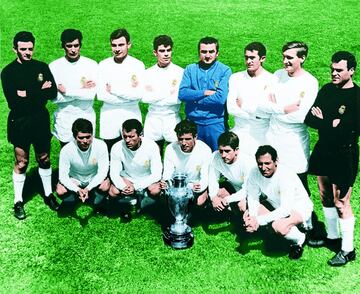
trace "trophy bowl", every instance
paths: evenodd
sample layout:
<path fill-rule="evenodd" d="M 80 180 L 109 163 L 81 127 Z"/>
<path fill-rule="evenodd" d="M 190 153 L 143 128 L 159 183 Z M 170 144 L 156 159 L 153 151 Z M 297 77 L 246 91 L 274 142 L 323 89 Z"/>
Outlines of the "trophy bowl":
<path fill-rule="evenodd" d="M 193 196 L 192 190 L 188 188 L 187 175 L 182 173 L 176 173 L 169 182 L 169 186 L 166 192 L 166 194 L 170 211 L 175 219 L 175 223 L 165 229 L 163 233 L 163 239 L 165 243 L 175 249 L 181 249 L 190 248 L 193 244 L 194 240 L 194 236 L 191 227 L 186 223 L 188 217 L 189 203 Z"/>

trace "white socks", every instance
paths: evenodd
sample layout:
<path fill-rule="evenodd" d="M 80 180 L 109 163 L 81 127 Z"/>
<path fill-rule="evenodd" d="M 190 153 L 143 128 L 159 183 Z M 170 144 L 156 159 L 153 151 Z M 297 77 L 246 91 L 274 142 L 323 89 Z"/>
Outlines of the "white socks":
<path fill-rule="evenodd" d="M 342 238 L 342 245 L 341 249 L 348 252 L 354 250 L 353 240 L 354 238 L 354 231 L 355 219 L 356 218 L 353 217 L 344 219 L 339 218 L 339 221 Z"/>
<path fill-rule="evenodd" d="M 289 233 L 284 236 L 286 239 L 291 241 L 295 244 L 302 245 L 305 241 L 305 234 L 300 232 L 298 228 L 295 226 L 294 226 L 290 229 Z"/>
<path fill-rule="evenodd" d="M 39 167 L 38 170 L 43 186 L 45 195 L 47 198 L 52 192 L 52 185 L 51 180 L 52 171 L 51 167 L 47 169 L 44 169 Z"/>
<path fill-rule="evenodd" d="M 339 218 L 338 213 L 335 207 L 323 207 L 323 209 L 325 220 L 326 225 L 327 237 L 329 239 L 336 239 L 340 238 L 339 223 Z"/>
<path fill-rule="evenodd" d="M 21 202 L 23 202 L 23 196 L 22 198 L 24 183 L 25 183 L 26 175 L 25 173 L 21 174 L 15 173 L 15 171 L 13 171 L 12 180 L 13 178 L 14 194 L 14 204 L 20 201 Z"/>

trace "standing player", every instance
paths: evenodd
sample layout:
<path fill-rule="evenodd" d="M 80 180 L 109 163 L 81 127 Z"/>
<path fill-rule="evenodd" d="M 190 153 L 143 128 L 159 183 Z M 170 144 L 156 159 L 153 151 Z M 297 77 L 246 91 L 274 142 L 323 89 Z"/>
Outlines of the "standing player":
<path fill-rule="evenodd" d="M 109 153 L 113 144 L 117 142 L 121 139 L 121 135 L 122 125 L 125 120 L 132 118 L 141 121 L 141 114 L 138 103 L 141 96 L 141 86 L 140 81 L 144 73 L 145 67 L 141 61 L 127 54 L 131 47 L 130 36 L 126 29 L 120 28 L 111 33 L 110 40 L 113 56 L 101 61 L 99 65 L 99 79 L 98 83 L 97 96 L 99 100 L 104 102 L 101 108 L 100 117 L 100 136 L 106 143 L 108 147 Z"/>
<path fill-rule="evenodd" d="M 212 37 L 204 37 L 198 42 L 199 59 L 198 63 L 191 64 L 186 67 L 180 86 L 179 93 L 179 99 L 185 102 L 185 110 L 187 119 L 195 122 L 198 128 L 198 138 L 204 142 L 214 151 L 217 149 L 217 138 L 227 129 L 226 100 L 228 93 L 228 81 L 231 74 L 231 69 L 227 66 L 217 60 L 219 53 L 219 41 Z"/>
<path fill-rule="evenodd" d="M 297 175 L 290 169 L 281 164 L 278 165 L 277 153 L 275 149 L 267 144 L 259 147 L 255 155 L 258 167 L 256 167 L 251 170 L 247 184 L 248 210 L 244 214 L 245 227 L 248 232 L 254 232 L 258 230 L 259 226 L 263 226 L 269 224 L 275 232 L 291 242 L 289 254 L 289 259 L 298 259 L 302 256 L 305 239 L 305 234 L 299 231 L 297 226 L 301 225 L 306 228 L 311 219 L 311 214 L 313 209 L 313 205 L 306 191 Z M 265 203 L 260 203 L 260 196 L 265 197 Z"/>
<path fill-rule="evenodd" d="M 144 92 L 142 101 L 149 104 L 148 112 L 145 120 L 144 131 L 144 136 L 157 142 L 162 153 L 164 141 L 171 142 L 175 142 L 177 138 L 174 129 L 176 125 L 180 120 L 179 111 L 181 102 L 178 99 L 178 95 L 179 85 L 182 78 L 183 72 L 182 68 L 172 63 L 172 56 L 173 42 L 170 36 L 164 35 L 160 35 L 155 38 L 153 44 L 154 49 L 153 53 L 157 59 L 157 64 L 146 70 L 144 86 Z"/>
<path fill-rule="evenodd" d="M 308 48 L 305 43 L 293 41 L 285 44 L 282 49 L 284 69 L 280 69 L 273 74 L 277 77 L 277 82 L 274 89 L 276 102 L 279 107 L 283 109 L 283 113 L 275 113 L 271 116 L 268 137 L 269 142 L 278 152 L 281 163 L 292 169 L 298 174 L 308 192 L 307 175 L 308 161 L 310 154 L 310 141 L 307 127 L 304 123 L 305 116 L 313 103 L 315 99 L 318 88 L 318 83 L 315 77 L 302 68 L 308 53 Z"/>
<path fill-rule="evenodd" d="M 65 145 L 61 150 L 59 160 L 59 182 L 57 186 L 57 193 L 63 200 L 60 207 L 63 212 L 68 213 L 75 209 L 78 202 L 88 202 L 97 210 L 102 209 L 103 202 L 105 199 L 105 194 L 109 188 L 109 181 L 105 181 L 106 179 L 109 167 L 109 158 L 106 144 L 102 141 L 93 137 L 93 124 L 88 120 L 80 118 L 73 123 L 72 128 L 74 140 Z"/>
<path fill-rule="evenodd" d="M 227 99 L 227 107 L 229 114 L 234 115 L 235 125 L 232 131 L 238 135 L 240 143 L 239 147 L 243 155 L 245 153 L 253 157 L 258 147 L 266 143 L 266 134 L 269 127 L 270 115 L 267 111 L 267 106 L 271 106 L 276 107 L 276 104 L 270 102 L 268 97 L 272 94 L 273 86 L 275 79 L 274 75 L 263 68 L 263 63 L 266 58 L 266 48 L 262 43 L 254 42 L 247 45 L 244 50 L 245 60 L 247 70 L 235 73 L 230 77 L 229 84 L 229 93 Z"/>
<path fill-rule="evenodd" d="M 357 64 L 354 55 L 346 51 L 339 51 L 332 56 L 331 73 L 332 82 L 322 87 L 311 110 L 308 114 L 305 121 L 308 125 L 318 130 L 319 139 L 315 146 L 310 158 L 309 173 L 317 175 L 317 180 L 327 228 L 327 239 L 322 241 L 319 245 L 326 243 L 339 243 L 341 237 L 341 248 L 334 257 L 329 260 L 328 264 L 332 266 L 341 266 L 355 259 L 356 255 L 354 247 L 354 232 L 355 220 L 350 201 L 353 186 L 358 171 L 359 155 L 358 139 L 360 134 L 360 89 L 354 82 L 352 78 Z"/>
<path fill-rule="evenodd" d="M 71 29 L 65 29 L 61 35 L 61 43 L 66 55 L 54 61 L 49 66 L 56 81 L 58 92 L 57 99 L 53 102 L 57 104 L 57 109 L 54 114 L 54 134 L 60 142 L 61 146 L 63 146 L 72 139 L 72 134 L 71 130 L 73 122 L 78 118 L 84 118 L 90 120 L 95 130 L 96 124 L 96 116 L 93 107 L 93 103 L 96 93 L 97 64 L 95 61 L 80 55 L 80 51 L 82 46 L 82 34 L 79 30 Z"/>
<path fill-rule="evenodd" d="M 121 204 L 123 198 L 129 196 L 135 198 L 139 201 L 146 195 L 153 198 L 159 196 L 161 191 L 159 182 L 161 178 L 162 164 L 158 148 L 155 142 L 149 139 L 142 137 L 143 129 L 141 122 L 135 119 L 129 119 L 124 122 L 122 126 L 122 135 L 123 139 L 115 144 L 111 150 L 110 175 L 112 183 L 109 191 L 109 195 L 118 199 Z M 126 213 L 123 217 L 127 218 L 130 216 Z"/>
<path fill-rule="evenodd" d="M 241 154 L 239 157 L 239 138 L 234 132 L 225 132 L 218 137 L 218 150 L 213 153 L 209 171 L 209 194 L 213 207 L 217 211 L 221 211 L 228 207 L 232 203 L 238 203 L 239 210 L 243 212 L 246 210 L 246 190 L 245 185 L 250 171 L 255 165 L 254 159 L 246 154 Z M 219 184 L 219 180 L 221 175 L 226 179 Z"/>
<path fill-rule="evenodd" d="M 50 144 L 51 138 L 49 114 L 46 108 L 47 99 L 54 99 L 56 96 L 56 88 L 54 80 L 47 64 L 32 59 L 35 42 L 34 36 L 29 32 L 21 31 L 16 34 L 13 40 L 13 49 L 18 58 L 6 66 L 2 71 L 1 76 L 2 86 L 10 111 L 8 119 L 8 141 L 14 145 L 15 163 L 13 174 L 14 196 L 14 214 L 17 219 L 25 219 L 26 215 L 24 207 L 22 194 L 28 165 L 30 145 L 34 147 L 36 159 L 39 165 L 39 173 L 44 189 L 45 196 L 43 201 L 53 210 L 57 210 L 58 206 L 56 199 L 52 193 L 51 176 L 52 172 L 50 162 Z"/>
<path fill-rule="evenodd" d="M 200 206 L 204 204 L 208 197 L 207 186 L 208 188 L 208 169 L 211 157 L 211 150 L 205 143 L 200 140 L 197 140 L 197 128 L 195 123 L 189 120 L 185 120 L 180 122 L 176 125 L 175 130 L 177 137 L 177 142 L 173 142 L 172 144 L 168 145 L 165 151 L 164 164 L 163 179 L 161 182 L 161 188 L 164 189 L 167 187 L 166 181 L 170 179 L 175 172 L 183 173 L 187 174 L 191 186 L 196 200 L 196 204 Z"/>

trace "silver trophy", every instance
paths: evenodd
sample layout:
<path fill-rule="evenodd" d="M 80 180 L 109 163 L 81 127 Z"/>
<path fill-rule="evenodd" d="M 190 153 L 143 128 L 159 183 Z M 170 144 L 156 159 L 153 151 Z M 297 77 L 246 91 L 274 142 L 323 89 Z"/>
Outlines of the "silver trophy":
<path fill-rule="evenodd" d="M 166 195 L 168 200 L 168 205 L 171 212 L 175 219 L 175 223 L 165 229 L 163 233 L 163 238 L 165 243 L 170 246 L 176 249 L 183 249 L 191 247 L 193 245 L 194 237 L 191 227 L 186 223 L 188 215 L 189 201 L 193 198 L 193 194 L 192 189 L 188 187 L 187 175 L 183 173 L 175 173 L 170 181 L 168 181 L 168 187 L 166 191 Z"/>

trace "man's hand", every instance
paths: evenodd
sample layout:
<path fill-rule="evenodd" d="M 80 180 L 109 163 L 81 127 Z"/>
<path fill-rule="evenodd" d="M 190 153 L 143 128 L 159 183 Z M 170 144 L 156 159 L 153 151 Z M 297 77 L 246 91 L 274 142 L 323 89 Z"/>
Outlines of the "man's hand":
<path fill-rule="evenodd" d="M 165 180 L 161 180 L 159 183 L 160 185 L 160 189 L 164 190 L 168 188 L 168 185 L 166 181 Z"/>
<path fill-rule="evenodd" d="M 323 115 L 321 109 L 318 107 L 312 107 L 311 110 L 312 115 L 320 119 L 323 119 Z"/>
<path fill-rule="evenodd" d="M 219 211 L 221 211 L 225 209 L 225 207 L 222 201 L 223 199 L 217 196 L 215 196 L 212 200 L 212 205 L 214 209 L 214 210 Z"/>
<path fill-rule="evenodd" d="M 61 94 L 65 94 L 66 93 L 66 89 L 64 85 L 62 84 L 58 84 L 57 88 L 58 90 Z"/>
<path fill-rule="evenodd" d="M 242 104 L 242 100 L 241 97 L 237 97 L 236 99 L 236 103 L 239 108 L 241 108 Z"/>
<path fill-rule="evenodd" d="M 246 199 L 241 199 L 238 203 L 239 210 L 242 212 L 245 212 L 246 210 L 246 206 L 247 202 L 246 204 Z"/>
<path fill-rule="evenodd" d="M 88 198 L 89 197 L 88 195 L 88 191 L 85 187 L 84 189 L 80 189 L 78 192 L 80 200 L 84 203 Z"/>
<path fill-rule="evenodd" d="M 84 80 L 82 84 L 82 88 L 85 89 L 90 89 L 95 87 L 96 85 L 96 83 L 94 81 L 90 80 Z"/>
<path fill-rule="evenodd" d="M 27 93 L 26 94 L 26 90 L 17 90 L 17 95 L 20 97 L 26 97 Z"/>
<path fill-rule="evenodd" d="M 247 209 L 244 213 L 243 218 L 245 224 L 246 230 L 246 231 L 251 233 L 257 231 L 259 227 L 259 225 L 256 219 L 256 217 L 252 216 L 250 216 L 248 211 Z"/>
<path fill-rule="evenodd" d="M 134 194 L 135 189 L 134 188 L 133 184 L 131 183 L 125 187 L 122 191 L 122 194 L 126 195 L 130 195 Z"/>
<path fill-rule="evenodd" d="M 41 88 L 42 89 L 46 89 L 51 88 L 52 84 L 52 82 L 50 81 L 45 81 Z"/>
<path fill-rule="evenodd" d="M 111 94 L 111 85 L 108 83 L 106 83 L 106 91 Z"/>
<path fill-rule="evenodd" d="M 213 90 L 205 90 L 204 93 L 205 96 L 210 96 L 215 94 L 217 92 Z"/>
<path fill-rule="evenodd" d="M 201 192 L 201 187 L 200 183 L 193 183 L 193 191 L 196 192 Z"/>
<path fill-rule="evenodd" d="M 284 107 L 284 110 L 285 114 L 291 113 L 295 111 L 299 110 L 300 102 L 300 100 L 296 102 L 288 105 Z"/>
<path fill-rule="evenodd" d="M 334 128 L 338 126 L 340 122 L 340 119 L 334 119 L 332 123 L 332 124 Z"/>

